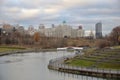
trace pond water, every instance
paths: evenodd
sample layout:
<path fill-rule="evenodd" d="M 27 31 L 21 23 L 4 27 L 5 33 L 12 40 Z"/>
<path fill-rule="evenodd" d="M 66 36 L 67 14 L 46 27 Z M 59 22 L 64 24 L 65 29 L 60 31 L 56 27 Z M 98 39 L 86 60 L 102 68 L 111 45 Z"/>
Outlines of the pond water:
<path fill-rule="evenodd" d="M 106 79 L 93 77 L 80 75 L 71 74 L 55 71 L 51 70 L 50 71 L 47 67 L 48 64 L 50 59 L 52 59 L 68 55 L 74 54 L 74 52 L 60 51 L 55 52 L 57 51 L 53 52 L 45 52 L 31 53 L 17 54 L 13 54 L 5 56 L 0 57 L 0 80 L 108 80 Z"/>

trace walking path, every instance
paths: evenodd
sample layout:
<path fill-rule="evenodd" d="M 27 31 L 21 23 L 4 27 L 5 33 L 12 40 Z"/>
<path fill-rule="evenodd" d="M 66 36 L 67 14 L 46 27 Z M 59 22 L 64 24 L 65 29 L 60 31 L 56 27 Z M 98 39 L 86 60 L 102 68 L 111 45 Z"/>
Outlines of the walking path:
<path fill-rule="evenodd" d="M 82 67 L 71 66 L 64 64 L 65 59 L 66 60 L 74 57 L 77 55 L 71 55 L 69 56 L 65 56 L 63 57 L 50 60 L 49 63 L 48 68 L 51 69 L 60 71 L 65 72 L 77 74 L 90 75 L 90 76 L 105 77 L 116 78 L 120 78 L 120 70 L 106 69 L 95 68 L 91 67 L 92 68 Z"/>

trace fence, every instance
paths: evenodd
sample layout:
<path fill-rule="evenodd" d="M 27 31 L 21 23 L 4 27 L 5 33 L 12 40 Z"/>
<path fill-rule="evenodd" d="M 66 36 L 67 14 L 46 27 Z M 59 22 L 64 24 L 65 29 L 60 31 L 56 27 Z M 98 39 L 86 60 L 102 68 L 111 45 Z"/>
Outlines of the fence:
<path fill-rule="evenodd" d="M 51 69 L 60 71 L 65 72 L 77 74 L 87 75 L 101 77 L 117 78 L 120 78 L 120 70 L 119 70 L 115 69 L 117 70 L 113 69 L 106 69 L 102 68 L 104 69 L 100 68 L 92 68 L 82 67 L 72 66 L 64 64 L 64 61 L 67 59 L 74 57 L 76 55 L 68 55 L 70 56 L 66 56 L 54 59 L 50 60 L 49 63 L 48 68 Z"/>

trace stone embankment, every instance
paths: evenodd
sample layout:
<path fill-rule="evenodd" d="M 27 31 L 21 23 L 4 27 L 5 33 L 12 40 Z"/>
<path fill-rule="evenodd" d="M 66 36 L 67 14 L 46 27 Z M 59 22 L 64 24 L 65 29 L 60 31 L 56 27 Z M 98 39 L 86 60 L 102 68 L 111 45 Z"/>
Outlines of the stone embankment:
<path fill-rule="evenodd" d="M 72 56 L 63 57 L 50 60 L 49 63 L 48 68 L 50 69 L 59 71 L 64 72 L 75 74 L 88 75 L 89 76 L 102 77 L 111 78 L 115 78 L 120 79 L 120 70 L 107 69 L 93 68 L 81 67 L 77 67 L 64 64 L 64 61 L 71 58 L 75 56 L 76 55 L 72 55 Z"/>

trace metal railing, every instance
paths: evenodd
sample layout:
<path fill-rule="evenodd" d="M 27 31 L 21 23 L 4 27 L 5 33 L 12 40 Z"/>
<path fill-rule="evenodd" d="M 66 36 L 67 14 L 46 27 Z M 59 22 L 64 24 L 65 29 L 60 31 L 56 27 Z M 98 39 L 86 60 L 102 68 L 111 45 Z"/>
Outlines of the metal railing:
<path fill-rule="evenodd" d="M 90 72 L 101 73 L 112 74 L 116 74 L 120 75 L 120 70 L 118 69 L 108 69 L 100 68 L 96 68 L 90 67 L 92 68 L 88 67 L 82 67 L 78 66 L 80 67 L 76 66 L 73 66 L 65 64 L 64 63 L 65 60 L 68 59 L 72 58 L 76 55 L 75 54 L 73 55 L 65 56 L 58 58 L 53 59 L 49 61 L 49 66 L 53 67 L 52 68 L 58 69 L 62 68 L 60 69 L 74 70 L 83 71 Z"/>

